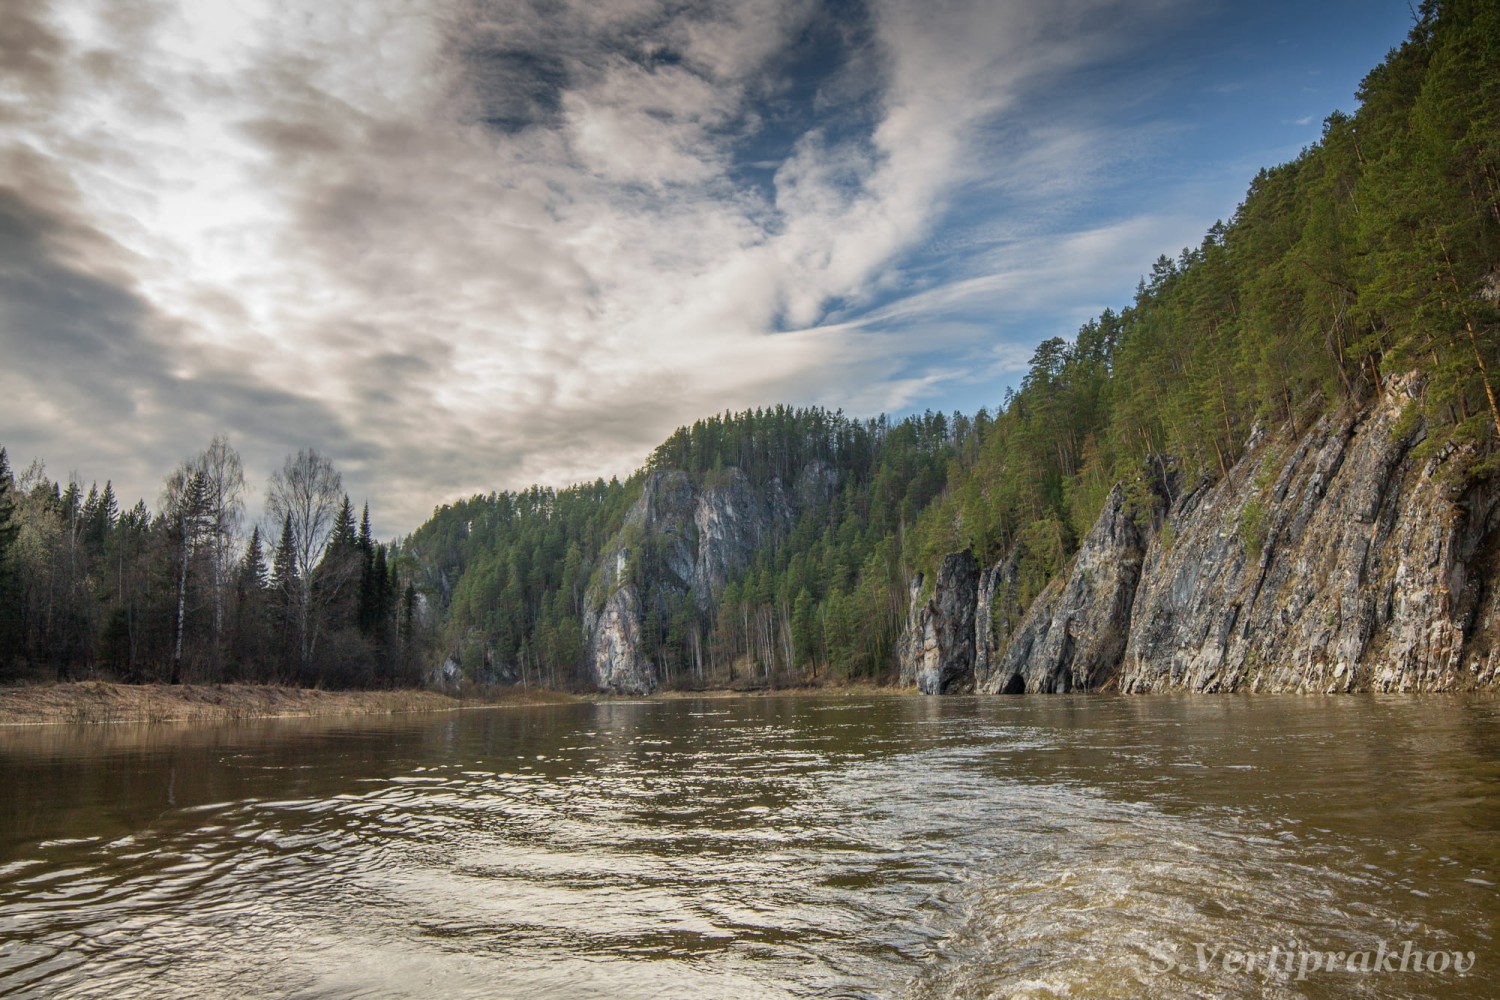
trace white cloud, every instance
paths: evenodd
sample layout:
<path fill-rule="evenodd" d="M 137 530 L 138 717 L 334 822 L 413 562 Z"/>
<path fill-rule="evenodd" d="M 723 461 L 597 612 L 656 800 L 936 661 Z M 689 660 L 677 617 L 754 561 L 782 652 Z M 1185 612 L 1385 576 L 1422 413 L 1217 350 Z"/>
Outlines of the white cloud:
<path fill-rule="evenodd" d="M 825 12 L 805 0 L 707 5 L 681 13 L 663 3 L 450 3 L 415 10 L 406 0 L 137 3 L 128 17 L 80 0 L 59 0 L 37 29 L 60 47 L 42 67 L 22 67 L 25 102 L 0 106 L 0 164 L 58 178 L 19 194 L 95 235 L 68 243 L 69 266 L 125 290 L 139 305 L 130 365 L 38 360 L 0 412 L 28 445 L 149 497 L 172 461 L 227 428 L 258 473 L 307 443 L 328 450 L 386 530 L 411 529 L 435 503 L 466 492 L 627 472 L 670 428 L 710 412 L 789 399 L 867 411 L 916 405 L 973 372 L 922 356 L 943 338 L 879 334 L 879 323 L 916 323 L 975 296 L 1007 296 L 1029 308 L 1095 287 L 1080 268 L 1099 243 L 1155 236 L 1150 220 L 1074 236 L 1041 262 L 1032 243 L 997 250 L 987 272 L 904 298 L 853 323 L 830 322 L 902 287 L 901 255 L 929 241 L 956 191 L 1008 169 L 1008 195 L 1023 198 L 1057 184 L 1054 165 L 1095 140 L 1057 122 L 1039 130 L 1045 142 L 1014 151 L 984 146 L 986 128 L 1058 76 L 1099 57 L 1138 16 L 1101 1 L 1035 5 L 883 0 L 870 6 L 869 42 L 816 98 L 830 114 L 868 115 L 868 128 L 820 121 L 795 139 L 768 192 L 737 178 L 735 157 L 761 124 L 762 101 L 787 89 L 777 59 Z M 47 415 L 69 396 L 86 420 L 130 429 L 108 439 Z M 12 341 L 49 335 L 13 319 L 0 335 Z M 980 351 L 973 326 L 953 326 L 949 338 Z M 112 380 L 131 380 L 114 399 L 89 390 Z"/>

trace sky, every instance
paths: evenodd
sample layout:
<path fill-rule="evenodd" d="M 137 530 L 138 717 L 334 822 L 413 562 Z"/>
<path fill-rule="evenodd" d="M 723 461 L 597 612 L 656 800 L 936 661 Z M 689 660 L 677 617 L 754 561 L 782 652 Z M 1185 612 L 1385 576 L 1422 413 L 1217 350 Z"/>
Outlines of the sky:
<path fill-rule="evenodd" d="M 628 474 L 675 427 L 715 413 L 780 403 L 827 406 L 856 416 L 996 408 L 1043 338 L 1072 335 L 1092 315 L 1129 304 L 1140 275 L 1232 214 L 1253 175 L 1316 141 L 1328 112 L 1354 109 L 1357 83 L 1412 26 L 1406 0 L 1244 3 L 1236 0 L 197 0 L 0 0 L 0 441 L 17 469 L 41 458 L 54 480 L 113 481 L 118 494 L 156 506 L 164 476 L 222 431 L 244 457 L 252 518 L 271 470 L 307 446 L 331 458 L 383 537 L 411 532 L 439 504 L 476 493 Z"/>

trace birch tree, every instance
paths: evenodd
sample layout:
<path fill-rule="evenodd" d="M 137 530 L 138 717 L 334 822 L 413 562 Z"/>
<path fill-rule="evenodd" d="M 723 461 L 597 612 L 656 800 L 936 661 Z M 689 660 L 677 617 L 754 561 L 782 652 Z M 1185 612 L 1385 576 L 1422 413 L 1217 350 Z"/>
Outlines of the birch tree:
<path fill-rule="evenodd" d="M 224 629 L 226 595 L 232 583 L 237 562 L 244 506 L 243 499 L 245 480 L 241 458 L 223 433 L 214 436 L 206 450 L 197 457 L 196 464 L 203 474 L 204 504 L 212 581 L 214 650 L 219 651 Z"/>
<path fill-rule="evenodd" d="M 308 670 L 316 645 L 316 617 L 313 606 L 314 571 L 321 560 L 337 523 L 337 517 L 343 497 L 341 476 L 330 460 L 310 448 L 286 458 L 283 468 L 272 474 L 267 494 L 267 514 L 271 521 L 289 525 L 297 589 L 297 616 L 302 667 Z"/>
<path fill-rule="evenodd" d="M 170 684 L 180 684 L 183 679 L 182 660 L 187 617 L 190 567 L 209 531 L 209 523 L 204 472 L 189 461 L 169 477 L 164 494 L 164 513 L 169 520 L 175 544 L 177 587 L 175 629 Z"/>

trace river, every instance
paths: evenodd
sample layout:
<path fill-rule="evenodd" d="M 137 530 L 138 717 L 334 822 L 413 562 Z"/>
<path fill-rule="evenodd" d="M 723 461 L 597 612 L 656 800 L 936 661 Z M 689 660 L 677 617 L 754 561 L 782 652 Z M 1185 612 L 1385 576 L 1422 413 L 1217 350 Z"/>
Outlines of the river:
<path fill-rule="evenodd" d="M 1054 696 L 1005 698 L 791 697 L 579 703 L 360 720 L 283 720 L 212 726 L 23 727 L 0 732 L 0 996 L 563 997 L 567 998 L 1152 996 L 1500 997 L 1500 702 L 1492 698 Z"/>

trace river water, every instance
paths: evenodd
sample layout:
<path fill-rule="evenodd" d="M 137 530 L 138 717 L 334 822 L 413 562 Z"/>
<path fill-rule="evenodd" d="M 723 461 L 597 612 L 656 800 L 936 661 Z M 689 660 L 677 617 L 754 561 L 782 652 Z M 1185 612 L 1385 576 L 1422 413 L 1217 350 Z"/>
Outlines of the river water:
<path fill-rule="evenodd" d="M 478 710 L 377 720 L 288 720 L 218 726 L 32 727 L 0 731 L 0 996 L 594 997 L 1425 996 L 1500 997 L 1500 702 L 1487 698 L 1078 697 L 968 698 L 802 697 L 598 703 Z M 1349 954 L 1334 972 L 1312 967 L 1312 952 Z"/>

